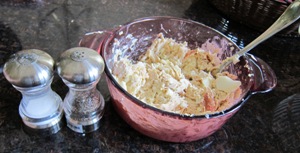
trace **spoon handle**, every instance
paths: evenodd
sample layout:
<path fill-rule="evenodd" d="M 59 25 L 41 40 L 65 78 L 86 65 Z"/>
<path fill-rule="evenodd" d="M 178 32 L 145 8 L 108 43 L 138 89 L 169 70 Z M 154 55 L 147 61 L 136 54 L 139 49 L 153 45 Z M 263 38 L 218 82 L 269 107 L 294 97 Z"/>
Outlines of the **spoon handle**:
<path fill-rule="evenodd" d="M 243 48 L 243 49 L 236 53 L 238 58 L 239 57 L 241 56 L 250 50 L 255 47 L 259 44 L 272 36 L 288 26 L 297 20 L 300 16 L 300 0 L 296 0 L 291 4 L 289 6 L 277 20 L 263 33 L 249 44 Z"/>
<path fill-rule="evenodd" d="M 243 55 L 262 42 L 269 38 L 275 34 L 288 26 L 297 20 L 300 16 L 300 0 L 296 0 L 291 4 L 290 4 L 280 17 L 264 32 L 258 37 L 242 49 L 233 55 L 234 56 L 229 57 L 222 61 L 222 63 L 216 68 L 212 70 L 212 74 L 215 75 L 219 72 L 222 72 L 224 68 L 226 68 L 230 63 L 234 62 L 234 63 L 238 62 L 239 57 Z"/>

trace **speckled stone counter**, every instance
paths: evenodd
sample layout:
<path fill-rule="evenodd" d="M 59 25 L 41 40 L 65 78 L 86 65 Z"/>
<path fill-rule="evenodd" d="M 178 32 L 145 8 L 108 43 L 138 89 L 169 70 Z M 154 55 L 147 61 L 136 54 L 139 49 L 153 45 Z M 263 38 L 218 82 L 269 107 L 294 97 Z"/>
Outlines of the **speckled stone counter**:
<path fill-rule="evenodd" d="M 299 98 L 300 88 L 300 37 L 286 37 L 277 35 L 266 41 L 251 51 L 251 53 L 267 62 L 274 70 L 278 79 L 278 85 L 273 91 L 263 94 L 253 95 L 241 109 L 216 133 L 204 139 L 188 143 L 173 143 L 158 141 L 138 133 L 122 120 L 112 106 L 104 77 L 97 86 L 104 96 L 106 101 L 106 106 L 100 129 L 92 133 L 84 135 L 78 134 L 72 131 L 65 126 L 55 135 L 30 135 L 24 132 L 23 125 L 18 113 L 18 107 L 22 95 L 8 83 L 1 72 L 0 79 L 0 152 L 91 152 L 95 153 L 106 152 L 180 152 L 184 153 L 191 152 L 273 152 L 296 152 L 300 150 L 300 102 Z M 56 59 L 61 52 L 77 45 L 83 35 L 88 32 L 107 29 L 123 24 L 137 18 L 151 16 L 173 16 L 191 19 L 213 27 L 226 35 L 242 48 L 261 33 L 260 32 L 228 19 L 205 0 L 159 0 L 155 1 L 149 0 L 117 0 L 113 1 L 105 0 L 58 0 L 54 1 L 42 0 L 15 0 L 7 2 L 0 2 L 0 58 L 1 70 L 6 57 L 18 50 L 34 48 L 46 51 Z M 55 73 L 55 77 L 52 87 L 62 98 L 67 93 L 67 88 Z"/>

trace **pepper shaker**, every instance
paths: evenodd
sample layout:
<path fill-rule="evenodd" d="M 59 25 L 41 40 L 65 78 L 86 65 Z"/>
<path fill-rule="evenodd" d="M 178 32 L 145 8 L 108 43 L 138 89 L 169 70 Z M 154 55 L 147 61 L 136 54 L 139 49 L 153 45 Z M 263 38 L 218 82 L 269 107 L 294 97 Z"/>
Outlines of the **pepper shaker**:
<path fill-rule="evenodd" d="M 19 107 L 19 114 L 21 117 L 23 122 L 31 132 L 49 132 L 50 134 L 58 132 L 61 128 L 62 124 L 61 119 L 63 115 L 62 100 L 60 96 L 51 89 L 51 85 L 53 78 L 53 71 L 54 61 L 50 55 L 43 51 L 35 49 L 26 50 L 20 51 L 10 56 L 8 60 L 4 65 L 3 72 L 5 77 L 12 85 L 16 89 L 22 93 L 22 98 Z"/>
<path fill-rule="evenodd" d="M 59 58 L 56 64 L 58 73 L 61 78 L 65 84 L 70 88 L 64 100 L 64 106 L 63 106 L 68 127 L 74 131 L 80 133 L 86 133 L 94 131 L 98 129 L 100 125 L 100 119 L 102 118 L 105 104 L 102 94 L 95 88 L 100 79 L 104 69 L 104 62 L 101 56 L 95 51 L 91 49 L 83 47 L 77 47 L 69 49 L 63 52 Z"/>

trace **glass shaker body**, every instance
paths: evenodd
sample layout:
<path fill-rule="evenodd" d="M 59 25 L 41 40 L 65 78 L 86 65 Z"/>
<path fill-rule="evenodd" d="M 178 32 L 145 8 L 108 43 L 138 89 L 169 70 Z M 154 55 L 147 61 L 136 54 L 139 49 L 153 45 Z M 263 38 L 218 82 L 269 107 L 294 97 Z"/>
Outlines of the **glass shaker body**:
<path fill-rule="evenodd" d="M 62 102 L 62 100 L 58 94 L 54 92 L 51 88 L 52 79 L 45 85 L 28 88 L 22 88 L 14 86 L 16 89 L 22 93 L 22 99 L 19 106 L 19 113 L 25 125 L 31 128 L 36 129 L 41 129 L 50 128 L 50 127 L 54 129 L 53 133 L 56 133 L 60 128 L 59 123 L 63 115 Z"/>
<path fill-rule="evenodd" d="M 69 91 L 66 96 L 64 100 L 64 107 L 65 115 L 67 123 L 67 126 L 74 131 L 81 133 L 86 133 L 94 131 L 98 129 L 100 125 L 100 119 L 102 118 L 103 114 L 104 105 L 105 105 L 103 97 L 100 92 L 96 89 L 96 85 L 99 80 L 95 81 L 94 83 L 86 84 L 81 85 L 73 84 L 65 80 L 63 80 L 65 84 L 69 87 Z"/>

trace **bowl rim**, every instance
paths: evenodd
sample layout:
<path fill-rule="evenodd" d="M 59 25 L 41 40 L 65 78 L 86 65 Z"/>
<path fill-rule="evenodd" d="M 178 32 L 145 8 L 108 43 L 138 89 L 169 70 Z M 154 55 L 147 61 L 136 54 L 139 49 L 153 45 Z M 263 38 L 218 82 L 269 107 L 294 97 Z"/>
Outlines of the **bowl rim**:
<path fill-rule="evenodd" d="M 115 88 L 119 90 L 129 99 L 136 104 L 144 108 L 150 109 L 152 111 L 157 112 L 161 114 L 180 118 L 187 119 L 205 119 L 221 117 L 232 113 L 239 109 L 248 99 L 252 94 L 248 91 L 240 101 L 228 108 L 222 111 L 206 114 L 197 115 L 189 114 L 181 114 L 163 110 L 150 105 L 138 99 L 129 93 L 124 89 L 119 84 L 115 79 L 108 68 L 106 60 L 103 55 L 104 54 L 104 50 L 109 43 L 111 43 L 112 39 L 106 39 L 101 47 L 101 49 L 100 53 L 103 57 L 103 58 L 105 65 L 105 73 L 107 77 L 108 77 L 110 82 Z M 172 20 L 179 20 L 185 22 L 199 25 L 204 27 L 215 32 L 224 38 L 228 40 L 235 46 L 239 49 L 241 49 L 232 40 L 220 32 L 215 29 L 204 24 L 190 19 L 168 16 L 149 16 L 151 17 L 146 17 L 133 20 L 124 24 L 119 27 L 123 27 L 130 26 L 134 24 L 146 21 L 161 19 Z M 119 28 L 118 28 L 110 35 L 113 36 L 118 32 Z M 249 55 L 245 54 L 244 56 L 245 58 Z"/>

